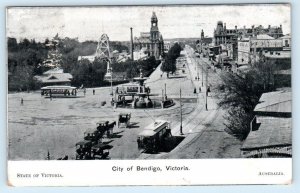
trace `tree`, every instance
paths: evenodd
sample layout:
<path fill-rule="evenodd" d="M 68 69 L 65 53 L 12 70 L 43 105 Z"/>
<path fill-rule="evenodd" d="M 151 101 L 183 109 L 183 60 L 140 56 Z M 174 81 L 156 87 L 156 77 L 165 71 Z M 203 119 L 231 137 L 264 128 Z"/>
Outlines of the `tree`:
<path fill-rule="evenodd" d="M 162 63 L 161 69 L 162 71 L 167 73 L 167 77 L 169 77 L 169 74 L 170 72 L 173 73 L 176 71 L 176 60 L 180 55 L 181 50 L 182 50 L 181 46 L 177 43 L 175 43 L 170 49 L 165 57 L 165 59 Z"/>
<path fill-rule="evenodd" d="M 247 72 L 239 74 L 239 75 L 231 73 L 225 72 L 221 74 L 222 84 L 218 87 L 220 99 L 218 105 L 222 108 L 227 110 L 227 113 L 224 117 L 226 121 L 224 126 L 226 127 L 225 131 L 241 140 L 245 139 L 250 131 L 250 123 L 254 117 L 254 113 L 253 111 L 256 105 L 258 104 L 260 96 L 265 92 L 269 92 L 273 90 L 272 77 L 274 73 L 275 68 L 273 64 L 262 60 L 257 63 Z"/>
<path fill-rule="evenodd" d="M 8 38 L 7 43 L 8 52 L 13 52 L 17 51 L 18 47 L 17 41 L 16 38 Z"/>

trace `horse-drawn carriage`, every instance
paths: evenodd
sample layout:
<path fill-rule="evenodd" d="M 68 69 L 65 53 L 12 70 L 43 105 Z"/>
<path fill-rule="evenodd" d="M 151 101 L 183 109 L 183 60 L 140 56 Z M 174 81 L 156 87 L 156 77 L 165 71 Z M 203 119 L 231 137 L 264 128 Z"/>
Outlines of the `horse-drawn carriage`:
<path fill-rule="evenodd" d="M 98 143 L 99 139 L 103 138 L 102 137 L 100 133 L 97 129 L 90 129 L 92 128 L 88 129 L 84 132 L 84 140 L 86 140 L 91 141 L 91 142 L 93 145 Z"/>
<path fill-rule="evenodd" d="M 76 159 L 79 160 L 83 160 L 90 159 L 91 157 L 91 152 L 92 142 L 88 140 L 85 140 L 81 141 L 77 143 L 76 144 Z"/>
<path fill-rule="evenodd" d="M 130 123 L 131 113 L 120 113 L 118 119 L 118 127 L 122 126 L 120 125 L 125 125 L 126 129 L 128 127 Z"/>
<path fill-rule="evenodd" d="M 100 121 L 102 122 L 98 122 L 97 125 L 97 129 L 100 133 L 101 137 L 105 136 L 104 135 L 105 133 L 107 137 L 110 137 L 113 133 L 113 129 L 116 124 L 116 121 L 108 122 L 110 121 Z"/>
<path fill-rule="evenodd" d="M 113 146 L 106 144 L 102 143 L 98 143 L 100 144 L 94 145 L 91 149 L 91 157 L 94 159 L 107 159 L 109 155 L 109 149 L 113 148 L 111 147 Z"/>

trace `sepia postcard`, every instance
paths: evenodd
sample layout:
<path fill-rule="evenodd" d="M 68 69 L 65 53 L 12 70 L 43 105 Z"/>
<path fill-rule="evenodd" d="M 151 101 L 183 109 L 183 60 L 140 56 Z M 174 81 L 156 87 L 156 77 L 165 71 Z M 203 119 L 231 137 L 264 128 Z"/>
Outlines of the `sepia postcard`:
<path fill-rule="evenodd" d="M 158 5 L 136 6 L 83 6 L 61 7 L 6 7 L 7 79 L 7 183 L 11 186 L 103 186 L 126 185 L 203 185 L 226 184 L 292 184 L 292 121 L 291 56 L 291 4 L 236 4 L 216 5 Z"/>

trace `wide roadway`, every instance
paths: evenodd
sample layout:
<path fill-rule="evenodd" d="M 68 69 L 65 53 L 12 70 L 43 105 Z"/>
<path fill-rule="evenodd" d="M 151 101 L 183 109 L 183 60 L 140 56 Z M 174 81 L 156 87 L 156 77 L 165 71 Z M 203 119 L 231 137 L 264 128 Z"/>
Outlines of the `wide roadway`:
<path fill-rule="evenodd" d="M 181 56 L 186 59 L 185 68 L 182 63 L 177 63 L 177 72 L 169 78 L 161 72 L 159 67 L 154 71 L 146 82 L 147 86 L 151 87 L 151 93 L 157 93 L 157 98 L 161 98 L 162 90 L 167 86 L 167 94 L 169 98 L 174 98 L 176 105 L 167 109 L 149 109 L 145 110 L 137 109 L 125 109 L 119 108 L 115 109 L 108 103 L 111 99 L 110 93 L 111 87 L 95 88 L 95 95 L 93 95 L 92 88 L 88 88 L 85 97 L 82 91 L 78 93 L 80 97 L 76 98 L 54 98 L 52 99 L 41 97 L 39 92 L 25 93 L 16 93 L 8 94 L 8 140 L 9 151 L 8 155 L 10 160 L 38 160 L 46 159 L 49 150 L 51 159 L 56 159 L 68 155 L 70 159 L 75 159 L 75 145 L 78 141 L 82 140 L 84 131 L 89 128 L 95 128 L 97 122 L 105 120 L 116 121 L 119 113 L 124 112 L 132 113 L 131 124 L 131 128 L 117 127 L 114 128 L 114 134 L 113 138 L 104 140 L 114 147 L 110 151 L 110 155 L 111 159 L 136 159 L 159 158 L 174 158 L 239 157 L 239 143 L 233 138 L 223 131 L 224 127 L 222 117 L 222 112 L 217 108 L 212 92 L 208 100 L 208 112 L 204 108 L 205 100 L 203 92 L 199 93 L 199 87 L 201 80 L 197 81 L 193 80 L 195 76 L 195 68 L 201 71 L 200 66 L 201 62 L 196 63 L 192 48 L 186 47 Z M 186 139 L 169 153 L 162 153 L 154 155 L 142 154 L 137 147 L 137 136 L 145 126 L 153 122 L 153 119 L 160 119 L 171 121 L 172 135 L 180 135 L 179 125 L 180 121 L 179 91 L 181 87 L 182 92 L 183 104 L 182 108 L 183 114 L 183 132 Z M 104 101 L 107 103 L 104 107 L 99 104 Z M 25 104 L 21 105 L 21 97 Z M 196 87 L 197 93 L 193 94 Z M 213 71 L 210 75 L 213 79 Z"/>

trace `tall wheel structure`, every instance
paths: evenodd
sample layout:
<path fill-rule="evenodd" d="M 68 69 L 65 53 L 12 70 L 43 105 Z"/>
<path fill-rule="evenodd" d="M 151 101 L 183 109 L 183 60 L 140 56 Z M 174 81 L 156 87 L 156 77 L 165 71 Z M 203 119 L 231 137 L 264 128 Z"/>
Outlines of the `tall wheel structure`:
<path fill-rule="evenodd" d="M 107 73 L 105 75 L 105 79 L 111 81 L 112 81 L 112 70 L 110 65 L 111 63 L 111 56 L 109 42 L 109 38 L 107 34 L 102 34 L 97 46 L 96 53 L 96 57 L 107 62 Z"/>

